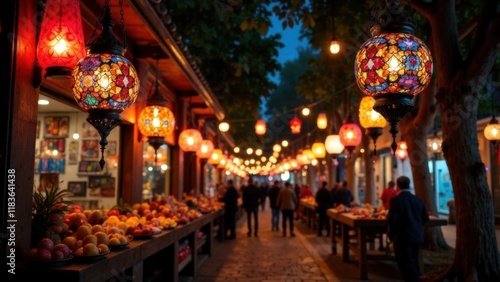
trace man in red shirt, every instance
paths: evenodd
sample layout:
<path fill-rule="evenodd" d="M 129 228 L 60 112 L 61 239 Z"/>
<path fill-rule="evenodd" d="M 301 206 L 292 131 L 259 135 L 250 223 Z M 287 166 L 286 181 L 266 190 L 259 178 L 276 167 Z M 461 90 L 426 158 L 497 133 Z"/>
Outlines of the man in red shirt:
<path fill-rule="evenodd" d="M 380 198 L 382 200 L 384 208 L 387 210 L 389 210 L 390 206 L 390 200 L 398 194 L 398 192 L 395 188 L 395 182 L 391 180 L 391 181 L 388 182 L 388 187 L 385 188 Z"/>

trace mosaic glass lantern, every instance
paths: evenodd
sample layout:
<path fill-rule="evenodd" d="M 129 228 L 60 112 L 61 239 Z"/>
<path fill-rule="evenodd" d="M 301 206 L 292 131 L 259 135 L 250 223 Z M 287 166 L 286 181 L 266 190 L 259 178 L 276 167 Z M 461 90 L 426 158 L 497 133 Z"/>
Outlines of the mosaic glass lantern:
<path fill-rule="evenodd" d="M 413 35 L 415 25 L 413 21 L 405 16 L 399 5 L 399 0 L 388 0 L 386 10 L 379 19 L 379 23 L 371 28 L 372 38 L 368 39 L 360 48 L 356 56 L 354 69 L 357 85 L 367 95 L 372 96 L 376 101 L 373 108 L 383 116 L 391 125 L 390 132 L 394 138 L 391 146 L 394 152 L 397 146 L 395 139 L 398 132 L 397 126 L 402 117 L 413 108 L 412 98 L 422 92 L 430 84 L 433 68 L 433 64 L 430 51 L 420 39 Z"/>
<path fill-rule="evenodd" d="M 157 156 L 156 154 L 159 147 L 165 143 L 165 138 L 172 133 L 175 127 L 175 118 L 173 113 L 167 106 L 167 100 L 160 94 L 158 81 L 156 80 L 153 94 L 148 98 L 146 107 L 140 113 L 137 124 L 142 135 L 147 136 L 148 138 L 148 143 L 155 149 L 155 164 L 157 161 Z"/>
<path fill-rule="evenodd" d="M 40 66 L 46 70 L 45 77 L 62 78 L 70 78 L 74 67 L 86 54 L 79 0 L 47 0 L 44 8 L 43 17 L 40 29 L 37 50 L 37 59 Z"/>
<path fill-rule="evenodd" d="M 104 152 L 107 142 L 106 138 L 113 129 L 123 121 L 120 114 L 123 110 L 131 106 L 135 101 L 137 97 L 140 85 L 138 75 L 132 63 L 123 56 L 127 45 L 120 42 L 113 33 L 114 20 L 111 17 L 109 5 L 104 6 L 104 14 L 101 20 L 102 31 L 98 37 L 92 39 L 87 45 L 88 51 L 88 55 L 79 61 L 73 70 L 72 77 L 72 88 L 74 97 L 78 105 L 89 113 L 87 121 L 95 127 L 100 134 L 101 156 L 100 165 L 102 170 L 105 164 L 104 157 Z M 120 3 L 120 10 L 123 11 L 122 8 Z"/>

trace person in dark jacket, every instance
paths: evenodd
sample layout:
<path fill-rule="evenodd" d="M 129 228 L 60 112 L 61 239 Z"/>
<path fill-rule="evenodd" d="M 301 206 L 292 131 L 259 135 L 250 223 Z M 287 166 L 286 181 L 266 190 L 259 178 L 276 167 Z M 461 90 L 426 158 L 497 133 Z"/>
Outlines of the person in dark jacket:
<path fill-rule="evenodd" d="M 420 281 L 420 272 L 418 258 L 421 246 L 424 241 L 424 225 L 429 219 L 429 217 L 423 201 L 411 193 L 410 189 L 410 181 L 408 177 L 404 176 L 400 176 L 396 181 L 397 187 L 399 191 L 398 195 L 391 199 L 389 212 L 387 217 L 388 227 L 388 236 L 394 245 L 394 251 L 398 267 L 406 282 L 411 281 Z"/>
<path fill-rule="evenodd" d="M 269 188 L 267 183 L 266 182 L 262 182 L 259 187 L 259 188 L 261 195 L 261 203 L 262 211 L 264 211 L 265 207 L 265 206 L 267 195 Z"/>
<path fill-rule="evenodd" d="M 337 189 L 334 196 L 333 201 L 335 206 L 343 205 L 348 208 L 352 207 L 351 206 L 351 202 L 353 201 L 353 197 L 351 192 L 348 188 L 347 185 L 347 181 L 342 181 L 342 186 Z"/>
<path fill-rule="evenodd" d="M 272 231 L 275 231 L 273 230 L 279 231 L 279 226 L 280 210 L 279 206 L 277 206 L 276 202 L 278 195 L 280 191 L 279 181 L 275 180 L 273 186 L 269 189 L 268 193 L 270 205 L 270 207 L 272 211 Z"/>
<path fill-rule="evenodd" d="M 327 215 L 327 210 L 333 206 L 333 202 L 331 194 L 327 187 L 327 182 L 323 181 L 320 189 L 316 192 L 315 199 L 317 206 L 317 210 L 319 217 L 317 236 L 322 236 L 323 227 L 326 227 L 327 233 L 328 237 L 330 233 L 330 226 L 329 219 Z"/>
<path fill-rule="evenodd" d="M 228 239 L 236 239 L 236 223 L 237 201 L 239 196 L 237 191 L 233 184 L 233 180 L 228 180 L 226 184 L 227 189 L 222 199 L 224 203 L 224 208 L 225 230 L 226 228 L 224 235 L 227 235 L 227 231 L 229 231 L 229 236 L 225 237 Z"/>
<path fill-rule="evenodd" d="M 259 207 L 261 200 L 261 194 L 259 189 L 253 184 L 253 179 L 249 178 L 247 186 L 243 188 L 242 197 L 243 202 L 243 206 L 245 209 L 247 216 L 247 223 L 248 229 L 247 236 L 251 237 L 252 231 L 251 215 L 253 214 L 254 220 L 254 227 L 253 232 L 256 237 L 258 233 L 258 217 Z"/>

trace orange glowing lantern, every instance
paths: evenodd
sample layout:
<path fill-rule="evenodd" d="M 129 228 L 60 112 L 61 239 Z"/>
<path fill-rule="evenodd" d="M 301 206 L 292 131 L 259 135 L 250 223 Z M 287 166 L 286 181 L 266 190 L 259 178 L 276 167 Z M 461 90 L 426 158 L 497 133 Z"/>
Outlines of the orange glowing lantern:
<path fill-rule="evenodd" d="M 312 148 L 312 152 L 315 158 L 324 158 L 326 155 L 326 151 L 325 144 L 319 141 L 313 143 Z"/>
<path fill-rule="evenodd" d="M 184 129 L 180 134 L 178 139 L 178 143 L 181 149 L 186 152 L 196 152 L 199 148 L 201 144 L 202 140 L 202 136 L 199 130 L 195 129 Z"/>
<path fill-rule="evenodd" d="M 86 56 L 86 54 L 79 0 L 47 0 L 44 10 L 43 19 L 41 24 L 37 50 L 37 58 L 40 65 L 46 70 L 45 77 L 63 78 L 67 78 L 71 77 L 73 69 L 80 59 Z"/>
<path fill-rule="evenodd" d="M 317 127 L 320 129 L 325 129 L 327 126 L 328 125 L 327 116 L 325 113 L 319 113 L 317 119 Z"/>
<path fill-rule="evenodd" d="M 264 135 L 266 132 L 266 124 L 264 120 L 260 119 L 256 121 L 255 128 L 255 133 L 258 135 Z"/>
<path fill-rule="evenodd" d="M 399 141 L 397 144 L 397 148 L 395 152 L 396 157 L 403 161 L 408 157 L 407 146 L 407 145 L 406 141 Z"/>
<path fill-rule="evenodd" d="M 201 159 L 208 159 L 212 157 L 212 154 L 214 150 L 214 147 L 213 142 L 207 139 L 203 139 L 205 140 L 202 140 L 200 145 L 197 151 L 196 152 L 197 157 Z"/>

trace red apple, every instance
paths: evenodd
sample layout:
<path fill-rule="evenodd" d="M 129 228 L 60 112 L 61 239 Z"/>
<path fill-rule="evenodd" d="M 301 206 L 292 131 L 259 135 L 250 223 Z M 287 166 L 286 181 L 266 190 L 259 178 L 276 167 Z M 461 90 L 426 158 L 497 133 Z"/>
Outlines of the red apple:
<path fill-rule="evenodd" d="M 152 229 L 148 227 L 146 227 L 142 229 L 142 235 L 145 236 L 151 236 L 153 233 Z"/>
<path fill-rule="evenodd" d="M 27 256 L 28 254 L 28 258 L 34 260 L 32 259 L 37 259 L 38 248 L 37 250 L 37 248 L 33 248 L 29 250 Z"/>
<path fill-rule="evenodd" d="M 112 216 L 115 215 L 113 216 L 118 216 L 120 215 L 120 211 L 115 209 L 113 209 L 108 212 L 108 217 Z"/>
<path fill-rule="evenodd" d="M 44 249 L 48 250 L 50 254 L 51 251 L 52 253 L 53 247 L 54 249 L 54 244 L 52 240 L 48 238 L 44 238 L 40 240 L 38 244 L 38 248 L 39 250 Z"/>
<path fill-rule="evenodd" d="M 69 257 L 70 253 L 70 249 L 66 244 L 60 243 L 55 245 L 53 250 L 53 254 L 54 256 L 54 252 L 59 251 L 64 255 L 63 258 L 65 258 Z"/>
<path fill-rule="evenodd" d="M 60 251 L 56 250 L 53 250 L 51 256 L 52 254 L 52 260 L 61 260 L 65 258 L 64 254 Z"/>
<path fill-rule="evenodd" d="M 134 236 L 143 236 L 142 231 L 141 229 L 135 229 L 132 234 Z"/>

